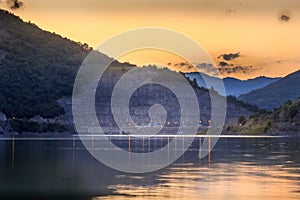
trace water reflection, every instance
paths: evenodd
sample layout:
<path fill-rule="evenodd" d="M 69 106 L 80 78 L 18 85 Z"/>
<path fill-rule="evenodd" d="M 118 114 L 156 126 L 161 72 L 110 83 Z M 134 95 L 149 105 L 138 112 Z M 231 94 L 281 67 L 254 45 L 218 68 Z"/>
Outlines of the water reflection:
<path fill-rule="evenodd" d="M 291 174 L 287 171 L 281 169 L 277 167 L 266 167 L 245 165 L 245 163 L 236 163 L 232 164 L 215 164 L 211 165 L 211 168 L 205 167 L 199 167 L 199 165 L 190 165 L 187 167 L 183 165 L 179 165 L 171 168 L 168 172 L 160 175 L 157 178 L 161 183 L 150 186 L 139 186 L 133 178 L 134 184 L 130 184 L 127 180 L 127 184 L 121 184 L 112 186 L 110 187 L 116 190 L 115 195 L 93 198 L 96 199 L 175 199 L 300 199 L 300 194 L 296 191 L 299 190 L 299 185 L 295 181 L 299 180 L 299 175 Z M 128 179 L 128 177 L 121 177 L 124 179 Z"/>
<path fill-rule="evenodd" d="M 142 176 L 135 178 L 129 175 L 117 177 L 119 184 L 108 186 L 115 191 L 113 195 L 97 197 L 93 200 L 102 199 L 180 199 L 300 199 L 300 174 L 299 141 L 288 139 L 226 139 L 222 139 L 216 147 L 209 160 L 196 161 L 195 156 L 190 155 L 194 153 L 193 151 L 185 155 L 181 160 L 156 174 L 156 184 L 154 184 L 146 178 L 153 175 Z"/>
<path fill-rule="evenodd" d="M 300 140 L 296 138 L 256 139 L 221 138 L 210 156 L 202 160 L 198 160 L 198 145 L 196 140 L 186 154 L 173 164 L 157 172 L 139 175 L 122 173 L 111 169 L 101 164 L 89 154 L 79 140 L 31 140 L 25 141 L 14 140 L 0 141 L 0 197 L 10 197 L 14 195 L 33 197 L 43 197 L 51 195 L 72 195 L 74 199 L 167 199 L 287 199 L 300 199 Z"/>

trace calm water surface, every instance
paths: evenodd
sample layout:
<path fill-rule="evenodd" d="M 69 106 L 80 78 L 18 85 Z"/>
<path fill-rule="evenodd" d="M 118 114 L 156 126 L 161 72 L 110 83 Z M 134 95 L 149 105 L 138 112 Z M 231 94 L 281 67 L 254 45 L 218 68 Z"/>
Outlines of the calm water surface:
<path fill-rule="evenodd" d="M 152 199 L 261 199 L 300 199 L 300 138 L 294 138 L 258 138 L 221 138 L 209 156 L 202 160 L 198 160 L 198 148 L 192 146 L 178 161 L 159 171 L 145 174 L 129 174 L 116 171 L 105 166 L 93 158 L 85 149 L 80 141 L 66 140 L 0 140 L 0 197 L 11 198 L 19 197 L 31 199 L 52 199 L 64 196 L 70 199 Z"/>

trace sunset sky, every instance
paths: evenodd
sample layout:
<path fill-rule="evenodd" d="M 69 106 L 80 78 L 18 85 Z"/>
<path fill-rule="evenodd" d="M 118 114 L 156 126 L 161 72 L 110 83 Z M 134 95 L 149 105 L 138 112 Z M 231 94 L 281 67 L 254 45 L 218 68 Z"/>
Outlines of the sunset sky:
<path fill-rule="evenodd" d="M 193 39 L 207 50 L 209 54 L 214 60 L 224 77 L 229 76 L 244 79 L 262 75 L 274 77 L 279 76 L 284 76 L 300 68 L 300 1 L 296 0 L 105 0 L 27 0 L 23 0 L 24 6 L 19 9 L 10 10 L 26 21 L 31 21 L 43 29 L 62 35 L 76 41 L 87 42 L 91 47 L 96 47 L 104 41 L 115 35 L 128 30 L 145 27 L 160 27 L 175 30 Z M 176 65 L 179 61 L 175 56 L 164 54 L 157 56 L 155 52 L 145 51 L 144 53 L 138 52 L 120 58 L 121 61 L 127 61 L 141 65 L 149 62 L 153 58 L 155 63 L 159 62 L 178 70 L 189 71 L 188 67 Z M 0 0 L 0 7 L 9 10 L 6 0 Z M 192 64 L 201 64 L 201 60 L 191 60 Z"/>

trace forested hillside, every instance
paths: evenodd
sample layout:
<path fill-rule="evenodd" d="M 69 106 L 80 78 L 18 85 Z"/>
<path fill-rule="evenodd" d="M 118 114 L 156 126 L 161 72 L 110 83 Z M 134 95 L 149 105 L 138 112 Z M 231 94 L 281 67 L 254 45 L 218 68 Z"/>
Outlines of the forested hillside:
<path fill-rule="evenodd" d="M 238 120 L 237 124 L 232 124 L 228 126 L 226 131 L 230 133 L 234 132 L 241 134 L 261 134 L 284 135 L 290 135 L 299 134 L 300 128 L 300 98 L 294 100 L 290 100 L 280 107 L 272 110 L 273 111 L 261 110 L 261 111 L 251 115 L 247 118 L 248 117 L 241 116 Z"/>
<path fill-rule="evenodd" d="M 18 17 L 8 13 L 9 12 L 0 9 L 0 86 L 0 111 L 4 112 L 9 117 L 26 118 L 38 115 L 45 117 L 53 117 L 63 113 L 63 109 L 57 104 L 56 100 L 66 95 L 71 95 L 74 79 L 77 71 L 84 58 L 91 49 L 85 44 L 77 43 L 57 35 L 40 29 L 35 25 L 31 23 L 25 23 Z"/>

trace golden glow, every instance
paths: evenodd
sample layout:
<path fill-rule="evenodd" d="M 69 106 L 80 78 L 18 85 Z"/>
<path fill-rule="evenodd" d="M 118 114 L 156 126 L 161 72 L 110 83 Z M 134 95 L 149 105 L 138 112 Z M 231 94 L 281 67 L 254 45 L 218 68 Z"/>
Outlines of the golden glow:
<path fill-rule="evenodd" d="M 94 47 L 114 35 L 129 30 L 142 27 L 161 27 L 178 31 L 195 40 L 207 50 L 216 63 L 220 62 L 217 58 L 220 54 L 240 52 L 242 58 L 232 61 L 234 65 L 252 66 L 257 70 L 247 73 L 237 73 L 229 75 L 243 79 L 262 75 L 271 76 L 284 76 L 300 68 L 299 60 L 300 42 L 298 38 L 300 34 L 300 2 L 296 0 L 249 0 L 245 1 L 231 0 L 191 0 L 187 1 L 181 0 L 145 0 L 141 1 L 131 0 L 122 1 L 116 0 L 105 1 L 101 0 L 67 0 L 63 1 L 55 0 L 50 1 L 36 0 L 24 0 L 25 7 L 13 12 L 25 19 L 35 23 L 44 29 L 63 35 L 77 41 L 85 42 Z M 290 17 L 288 21 L 279 20 L 282 13 Z M 138 63 L 140 59 L 131 57 L 129 61 Z M 190 62 L 196 63 L 201 61 L 194 60 Z M 6 7 L 2 2 L 1 7 Z"/>
<path fill-rule="evenodd" d="M 296 200 L 300 198 L 297 184 L 294 180 L 298 179 L 299 175 L 291 173 L 288 169 L 283 169 L 279 166 L 250 166 L 254 163 L 223 163 L 219 164 L 214 164 L 211 168 L 207 167 L 197 167 L 189 164 L 186 168 L 182 166 L 177 168 L 175 166 L 170 173 L 159 175 L 157 182 L 148 182 L 147 186 L 139 186 L 135 184 L 131 185 L 119 184 L 110 187 L 115 190 L 115 195 L 104 197 L 96 197 L 92 200 L 118 199 L 116 200 L 129 199 L 139 200 L 146 199 L 188 199 L 192 200 L 203 199 L 214 199 L 219 200 L 228 199 L 263 200 L 265 199 Z M 134 177 L 134 180 L 139 181 L 143 177 Z M 119 178 L 128 180 L 130 177 L 125 176 Z"/>
<path fill-rule="evenodd" d="M 155 49 L 143 49 L 134 51 L 131 52 L 126 54 L 119 58 L 117 59 L 123 62 L 128 62 L 137 64 L 138 66 L 149 65 L 156 65 L 162 67 L 168 67 L 176 71 L 191 72 L 196 70 L 192 63 L 191 63 L 178 55 L 166 51 Z M 185 64 L 184 66 L 180 66 L 180 62 Z M 189 70 L 187 65 L 186 64 L 190 65 L 191 67 Z"/>

